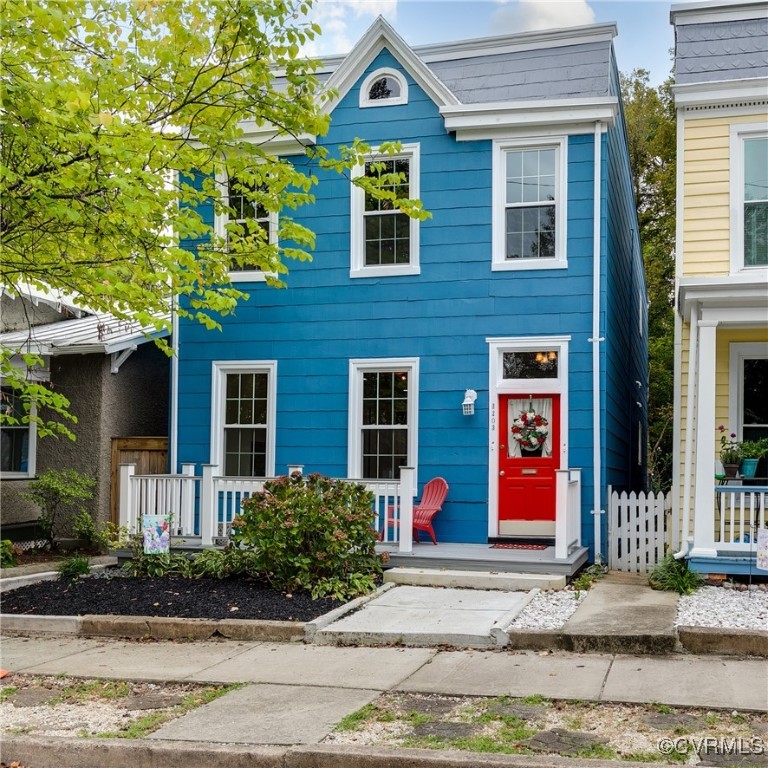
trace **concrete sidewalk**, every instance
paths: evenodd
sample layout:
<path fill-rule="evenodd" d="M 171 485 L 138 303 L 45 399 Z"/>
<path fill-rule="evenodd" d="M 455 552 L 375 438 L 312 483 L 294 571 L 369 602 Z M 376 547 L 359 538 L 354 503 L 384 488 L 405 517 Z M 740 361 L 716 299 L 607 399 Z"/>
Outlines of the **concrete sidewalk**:
<path fill-rule="evenodd" d="M 538 764 L 531 758 L 458 753 L 432 755 L 421 751 L 326 746 L 319 744 L 340 720 L 388 691 L 518 697 L 539 694 L 550 698 L 603 702 L 652 703 L 768 712 L 768 660 L 674 655 L 662 657 L 534 652 L 444 651 L 422 648 L 363 648 L 224 641 L 184 643 L 161 641 L 151 643 L 77 638 L 14 637 L 2 639 L 2 666 L 12 673 L 6 682 L 13 684 L 13 673 L 24 673 L 154 681 L 243 682 L 247 685 L 166 724 L 146 738 L 137 740 L 59 739 L 4 735 L 3 759 L 15 759 L 38 768 L 91 765 L 108 768 L 147 764 L 173 768 L 195 764 L 214 764 L 220 767 L 301 766 L 344 768 L 384 768 L 426 766 L 483 768 L 493 765 L 521 768 Z M 579 765 L 579 761 L 542 761 L 541 767 Z"/>

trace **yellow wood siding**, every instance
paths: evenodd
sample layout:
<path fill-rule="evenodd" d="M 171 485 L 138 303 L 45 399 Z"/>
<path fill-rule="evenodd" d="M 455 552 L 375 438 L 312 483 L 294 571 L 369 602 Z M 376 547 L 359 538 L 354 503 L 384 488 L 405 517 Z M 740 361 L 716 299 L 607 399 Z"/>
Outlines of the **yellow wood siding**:
<path fill-rule="evenodd" d="M 766 121 L 766 112 L 756 112 L 750 115 L 695 118 L 686 115 L 684 124 L 683 173 L 683 276 L 705 276 L 728 275 L 730 271 L 730 127 L 734 124 Z"/>

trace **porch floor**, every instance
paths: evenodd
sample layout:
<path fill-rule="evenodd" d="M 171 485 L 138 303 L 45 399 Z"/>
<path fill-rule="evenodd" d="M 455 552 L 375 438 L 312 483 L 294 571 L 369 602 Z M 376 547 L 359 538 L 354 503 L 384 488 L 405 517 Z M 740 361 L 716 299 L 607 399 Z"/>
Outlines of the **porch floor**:
<path fill-rule="evenodd" d="M 576 547 L 565 560 L 556 560 L 554 545 L 540 550 L 506 549 L 491 548 L 491 544 L 440 543 L 436 546 L 431 543 L 414 543 L 412 553 L 401 553 L 392 547 L 385 545 L 378 545 L 377 550 L 390 552 L 390 564 L 396 566 L 422 568 L 448 568 L 462 570 L 531 573 L 548 573 L 572 577 L 587 560 L 588 550 L 584 547 Z"/>

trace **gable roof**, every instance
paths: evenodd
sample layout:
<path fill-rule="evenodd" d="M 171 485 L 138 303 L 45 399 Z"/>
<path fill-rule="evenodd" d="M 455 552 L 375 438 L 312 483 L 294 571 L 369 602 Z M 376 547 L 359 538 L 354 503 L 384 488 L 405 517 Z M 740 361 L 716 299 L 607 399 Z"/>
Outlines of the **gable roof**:
<path fill-rule="evenodd" d="M 383 17 L 379 16 L 326 82 L 326 88 L 337 92 L 336 96 L 325 104 L 325 111 L 330 112 L 346 95 L 364 71 L 382 50 L 386 48 L 411 75 L 418 84 L 438 106 L 458 105 L 460 101 L 426 64 L 417 55 Z"/>

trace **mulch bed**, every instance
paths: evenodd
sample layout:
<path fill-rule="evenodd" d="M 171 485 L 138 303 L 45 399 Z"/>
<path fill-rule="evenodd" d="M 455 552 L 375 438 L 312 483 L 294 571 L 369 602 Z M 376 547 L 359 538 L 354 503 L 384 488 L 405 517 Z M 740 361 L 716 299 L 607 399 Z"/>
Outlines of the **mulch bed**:
<path fill-rule="evenodd" d="M 282 593 L 261 582 L 244 578 L 222 579 L 187 579 L 175 576 L 145 578 L 120 576 L 113 578 L 83 578 L 42 582 L 14 590 L 3 595 L 2 613 L 65 616 L 88 614 L 220 619 L 226 618 L 295 621 L 310 621 L 344 603 L 330 598 L 314 599 L 306 592 Z"/>

